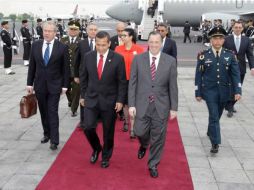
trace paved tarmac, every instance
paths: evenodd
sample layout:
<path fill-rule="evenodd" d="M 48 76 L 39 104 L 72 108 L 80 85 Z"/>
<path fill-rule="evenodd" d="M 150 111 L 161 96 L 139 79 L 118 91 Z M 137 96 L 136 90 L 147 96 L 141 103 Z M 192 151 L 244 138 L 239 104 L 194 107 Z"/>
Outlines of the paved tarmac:
<path fill-rule="evenodd" d="M 194 96 L 194 76 L 197 52 L 205 48 L 200 44 L 183 44 L 182 38 L 176 38 L 178 49 L 178 66 L 179 103 L 178 120 L 181 134 L 193 181 L 195 190 L 254 190 L 254 90 L 253 86 L 254 82 L 254 77 L 250 76 L 250 72 L 248 71 L 243 87 L 243 99 L 236 104 L 237 113 L 230 119 L 226 117 L 226 111 L 222 117 L 221 122 L 222 144 L 219 152 L 216 156 L 210 155 L 210 142 L 206 135 L 208 119 L 207 109 L 204 102 L 200 103 L 196 102 Z M 42 130 L 39 114 L 27 119 L 21 119 L 19 113 L 19 102 L 22 96 L 26 94 L 25 90 L 27 70 L 28 68 L 22 65 L 21 54 L 14 57 L 13 69 L 17 74 L 10 76 L 5 75 L 1 66 L 0 73 L 0 181 L 0 190 L 31 190 L 35 188 L 47 171 L 70 136 L 79 120 L 78 117 L 73 118 L 67 104 L 66 96 L 61 97 L 59 112 L 60 118 L 60 144 L 57 151 L 53 152 L 49 149 L 49 144 L 41 144 Z M 0 49 L 0 66 L 3 64 L 2 52 Z"/>

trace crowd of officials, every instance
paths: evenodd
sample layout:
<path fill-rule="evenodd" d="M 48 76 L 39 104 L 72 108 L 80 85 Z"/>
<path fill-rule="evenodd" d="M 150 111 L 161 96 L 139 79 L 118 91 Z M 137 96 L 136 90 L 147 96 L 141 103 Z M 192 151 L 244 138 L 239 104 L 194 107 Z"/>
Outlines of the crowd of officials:
<path fill-rule="evenodd" d="M 173 119 L 177 116 L 178 102 L 177 69 L 177 49 L 176 42 L 168 36 L 169 32 L 168 26 L 159 22 L 155 31 L 151 31 L 148 38 L 147 49 L 137 43 L 135 30 L 121 22 L 117 23 L 116 28 L 117 35 L 110 37 L 107 32 L 98 30 L 98 26 L 94 22 L 86 23 L 84 27 L 78 20 L 69 20 L 66 36 L 60 19 L 56 23 L 50 19 L 44 22 L 38 18 L 36 30 L 37 39 L 32 42 L 32 36 L 29 32 L 27 20 L 23 20 L 21 31 L 24 49 L 23 64 L 28 66 L 27 91 L 30 94 L 35 92 L 38 102 L 44 134 L 41 143 L 46 143 L 50 141 L 50 150 L 56 150 L 59 143 L 59 122 L 58 111 L 60 96 L 66 94 L 72 117 L 76 117 L 80 108 L 80 126 L 84 131 L 85 135 L 93 150 L 89 161 L 94 164 L 102 153 L 101 168 L 107 168 L 110 164 L 110 159 L 113 154 L 115 123 L 118 116 L 123 122 L 122 132 L 130 131 L 130 139 L 137 138 L 140 144 L 137 155 L 138 159 L 142 159 L 149 147 L 148 167 L 151 177 L 158 178 L 158 169 L 165 142 L 168 119 Z M 246 70 L 247 62 L 254 76 L 253 42 L 247 35 L 251 34 L 253 24 L 243 33 L 245 25 L 240 21 L 233 21 L 230 35 L 220 24 L 216 24 L 207 34 L 211 47 L 198 54 L 195 81 L 195 94 L 197 101 L 205 100 L 209 112 L 208 129 L 207 134 L 211 142 L 211 153 L 217 153 L 221 144 L 220 125 L 219 121 L 224 109 L 228 111 L 229 119 L 236 112 L 234 105 L 241 97 L 242 86 Z M 12 40 L 8 31 L 8 21 L 3 21 L 1 35 L 3 41 L 4 56 L 4 66 L 6 74 L 15 74 L 10 68 L 12 52 Z M 102 122 L 103 132 L 103 140 L 99 139 L 96 130 L 97 122 Z M 186 21 L 184 29 L 185 36 L 184 43 L 188 38 L 191 43 L 189 35 L 191 26 Z"/>

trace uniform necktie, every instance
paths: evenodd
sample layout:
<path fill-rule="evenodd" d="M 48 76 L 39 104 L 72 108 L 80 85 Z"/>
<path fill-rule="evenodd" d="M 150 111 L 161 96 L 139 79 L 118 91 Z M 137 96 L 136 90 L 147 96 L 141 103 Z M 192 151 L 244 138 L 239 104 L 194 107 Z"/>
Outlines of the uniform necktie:
<path fill-rule="evenodd" d="M 44 65 L 45 63 L 46 67 L 49 61 L 50 49 L 50 45 L 49 47 L 50 43 L 46 43 L 47 45 L 46 49 L 44 53 L 44 59 L 43 57 L 44 61 Z"/>
<path fill-rule="evenodd" d="M 71 40 L 71 44 L 75 43 L 74 42 L 74 38 L 72 36 Z"/>
<path fill-rule="evenodd" d="M 154 80 L 155 79 L 156 69 L 155 63 L 156 57 L 152 57 L 152 63 L 150 67 L 151 73 L 151 79 Z"/>
<path fill-rule="evenodd" d="M 97 69 L 99 81 L 101 79 L 103 66 L 103 55 L 100 55 L 100 57 Z"/>
<path fill-rule="evenodd" d="M 93 48 L 93 39 L 91 39 L 90 42 L 90 49 L 92 52 Z"/>
<path fill-rule="evenodd" d="M 237 37 L 236 38 L 235 44 L 237 52 L 239 51 L 240 45 L 240 39 L 241 38 Z"/>

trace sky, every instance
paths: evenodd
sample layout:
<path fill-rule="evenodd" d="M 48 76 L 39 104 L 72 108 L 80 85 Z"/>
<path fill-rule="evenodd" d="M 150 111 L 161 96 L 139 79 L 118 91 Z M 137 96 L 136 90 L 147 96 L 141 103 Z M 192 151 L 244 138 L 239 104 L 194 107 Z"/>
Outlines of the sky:
<path fill-rule="evenodd" d="M 122 0 L 0 0 L 0 12 L 7 16 L 10 14 L 14 13 L 18 14 L 27 13 L 31 13 L 38 17 L 44 17 L 61 14 L 71 14 L 73 11 L 76 5 L 78 4 L 78 14 L 85 15 L 89 15 L 94 14 L 100 16 L 106 16 L 105 11 L 109 6 L 121 1 Z"/>

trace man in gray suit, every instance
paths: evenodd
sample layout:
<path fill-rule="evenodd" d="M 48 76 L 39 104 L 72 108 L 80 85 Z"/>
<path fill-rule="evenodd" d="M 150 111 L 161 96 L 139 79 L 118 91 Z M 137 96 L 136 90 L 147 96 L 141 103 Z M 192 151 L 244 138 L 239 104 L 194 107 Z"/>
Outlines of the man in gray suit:
<path fill-rule="evenodd" d="M 160 33 L 156 32 L 151 32 L 148 39 L 149 51 L 136 56 L 133 61 L 131 69 L 131 74 L 129 82 L 129 90 L 128 95 L 129 111 L 130 117 L 135 117 L 135 122 L 134 131 L 138 138 L 140 143 L 140 147 L 138 151 L 138 158 L 141 159 L 144 157 L 146 150 L 150 143 L 150 152 L 148 160 L 148 165 L 151 177 L 158 177 L 158 173 L 157 166 L 160 162 L 161 156 L 165 142 L 169 113 L 170 115 L 170 119 L 175 119 L 178 106 L 177 68 L 176 59 L 160 51 L 162 40 Z"/>

